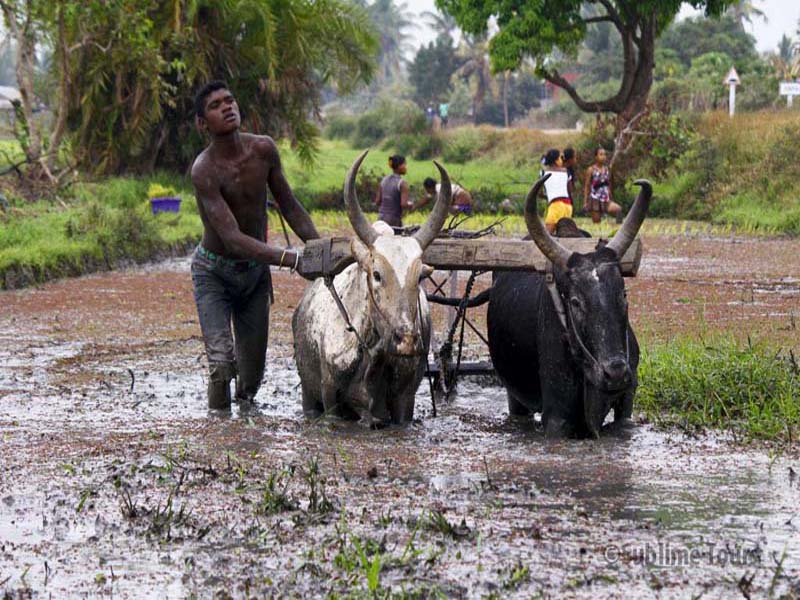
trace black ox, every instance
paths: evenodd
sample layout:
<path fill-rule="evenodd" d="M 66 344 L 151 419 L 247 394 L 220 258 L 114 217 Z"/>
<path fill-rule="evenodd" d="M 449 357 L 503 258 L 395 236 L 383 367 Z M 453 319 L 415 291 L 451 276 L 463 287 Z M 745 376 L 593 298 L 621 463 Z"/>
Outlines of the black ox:
<path fill-rule="evenodd" d="M 634 239 L 645 217 L 652 194 L 651 183 L 639 179 L 640 192 L 623 225 L 611 241 L 586 254 L 573 253 L 548 234 L 536 210 L 536 198 L 545 178 L 541 178 L 527 195 L 525 216 L 528 229 L 537 246 L 552 264 L 552 274 L 534 273 L 504 273 L 496 275 L 488 306 L 488 337 L 492 361 L 507 390 L 509 410 L 512 415 L 527 415 L 540 411 L 547 436 L 597 437 L 608 413 L 613 409 L 615 426 L 630 420 L 633 399 L 638 383 L 639 346 L 628 319 L 628 306 L 620 260 Z"/>

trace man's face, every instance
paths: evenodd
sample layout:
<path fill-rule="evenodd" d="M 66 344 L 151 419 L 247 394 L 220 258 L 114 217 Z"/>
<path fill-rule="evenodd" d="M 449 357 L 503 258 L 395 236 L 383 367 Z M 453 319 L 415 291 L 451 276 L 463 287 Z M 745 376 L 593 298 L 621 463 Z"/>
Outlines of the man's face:
<path fill-rule="evenodd" d="M 241 124 L 241 119 L 238 105 L 232 93 L 226 89 L 219 89 L 211 93 L 205 100 L 205 113 L 201 120 L 208 132 L 213 135 L 223 135 L 237 130 Z"/>

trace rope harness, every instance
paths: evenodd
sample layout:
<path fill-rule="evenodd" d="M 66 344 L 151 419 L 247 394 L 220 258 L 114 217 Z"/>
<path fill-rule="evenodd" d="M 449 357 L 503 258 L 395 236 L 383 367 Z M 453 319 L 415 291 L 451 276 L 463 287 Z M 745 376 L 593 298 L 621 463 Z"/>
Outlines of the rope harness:
<path fill-rule="evenodd" d="M 359 349 L 373 357 L 375 353 L 375 349 L 380 341 L 379 337 L 372 346 L 367 344 L 353 325 L 346 308 L 343 303 L 334 285 L 334 277 L 327 274 L 324 278 L 324 282 L 332 296 L 337 307 L 346 325 L 345 330 L 355 335 Z M 385 314 L 377 303 L 369 274 L 366 274 L 367 281 L 368 295 L 370 303 L 374 308 L 381 319 L 387 324 L 391 324 Z M 421 311 L 421 306 L 419 298 L 419 293 L 417 293 L 417 313 L 414 324 L 414 329 L 420 336 L 420 343 L 424 348 L 423 337 L 424 330 L 422 324 Z M 420 352 L 407 356 L 417 356 L 422 355 L 422 352 Z"/>
<path fill-rule="evenodd" d="M 595 368 L 601 371 L 599 362 L 587 347 L 584 342 L 577 327 L 572 311 L 570 302 L 566 303 L 566 310 L 564 300 L 557 287 L 553 270 L 553 266 L 552 262 L 548 260 L 546 264 L 545 283 L 550 295 L 560 323 L 565 333 L 572 333 L 572 337 L 576 340 L 581 353 Z M 629 328 L 626 318 L 625 336 L 626 358 L 626 363 L 630 365 Z"/>

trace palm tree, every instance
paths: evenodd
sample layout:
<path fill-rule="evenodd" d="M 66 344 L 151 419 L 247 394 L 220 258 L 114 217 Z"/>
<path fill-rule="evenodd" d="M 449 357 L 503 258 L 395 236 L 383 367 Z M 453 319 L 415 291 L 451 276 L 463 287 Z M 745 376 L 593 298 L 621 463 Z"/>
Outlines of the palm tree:
<path fill-rule="evenodd" d="M 367 6 L 367 13 L 378 38 L 379 47 L 378 62 L 377 83 L 382 85 L 402 77 L 404 67 L 407 62 L 407 56 L 413 48 L 409 42 L 410 36 L 407 31 L 414 26 L 408 11 L 408 5 L 404 2 L 397 4 L 392 0 L 376 0 L 371 4 Z"/>
<path fill-rule="evenodd" d="M 203 143 L 188 117 L 192 114 L 191 98 L 195 90 L 210 79 L 226 79 L 234 87 L 248 130 L 290 139 L 305 160 L 312 158 L 318 133 L 311 119 L 319 112 L 320 92 L 324 85 L 333 84 L 345 93 L 372 76 L 377 49 L 365 10 L 346 0 L 133 0 L 123 3 L 76 3 L 77 8 L 68 13 L 66 45 L 80 44 L 81 40 L 92 40 L 68 60 L 74 78 L 69 122 L 76 124 L 74 145 L 84 164 L 102 172 L 151 169 L 157 166 L 184 169 Z M 142 6 L 132 11 L 128 5 L 138 3 Z"/>
<path fill-rule="evenodd" d="M 454 75 L 470 83 L 472 90 L 472 104 L 473 118 L 477 118 L 478 113 L 487 93 L 491 92 L 494 81 L 491 72 L 488 51 L 488 44 L 486 38 L 481 36 L 465 36 L 458 48 L 458 53 L 463 63 Z"/>
<path fill-rule="evenodd" d="M 437 35 L 437 37 L 453 37 L 453 33 L 458 29 L 455 19 L 447 13 L 427 11 L 424 11 L 419 15 L 426 20 L 427 24 Z"/>
<path fill-rule="evenodd" d="M 740 28 L 744 30 L 745 22 L 749 24 L 753 23 L 754 18 L 762 19 L 766 24 L 767 20 L 766 14 L 756 6 L 756 2 L 761 2 L 764 0 L 736 0 L 728 9 L 729 14 L 734 18 Z"/>

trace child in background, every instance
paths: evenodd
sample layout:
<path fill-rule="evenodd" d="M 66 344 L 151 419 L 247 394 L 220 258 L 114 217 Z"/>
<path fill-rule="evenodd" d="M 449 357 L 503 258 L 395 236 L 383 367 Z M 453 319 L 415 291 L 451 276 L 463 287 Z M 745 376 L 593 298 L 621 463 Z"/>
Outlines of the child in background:
<path fill-rule="evenodd" d="M 599 147 L 595 151 L 594 163 L 586 170 L 584 192 L 584 202 L 591 214 L 593 223 L 599 223 L 604 212 L 614 216 L 619 220 L 623 208 L 613 200 L 609 168 L 606 166 L 607 154 L 605 148 Z"/>
<path fill-rule="evenodd" d="M 551 149 L 545 154 L 542 173 L 551 175 L 544 184 L 548 203 L 545 219 L 545 226 L 551 235 L 555 234 L 557 222 L 563 218 L 571 218 L 573 213 L 572 204 L 568 187 L 568 171 L 563 165 L 563 155 L 558 149 Z"/>

